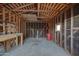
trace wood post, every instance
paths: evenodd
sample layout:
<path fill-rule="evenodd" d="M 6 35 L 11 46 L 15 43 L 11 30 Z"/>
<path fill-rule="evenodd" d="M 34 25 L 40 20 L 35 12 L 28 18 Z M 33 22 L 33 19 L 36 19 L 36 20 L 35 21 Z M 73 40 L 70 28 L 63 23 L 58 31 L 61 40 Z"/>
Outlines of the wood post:
<path fill-rule="evenodd" d="M 9 22 L 11 22 L 11 12 L 9 12 Z M 8 30 L 9 35 L 11 32 L 10 33 L 9 29 Z M 10 25 L 8 25 L 8 28 L 9 28 L 10 28 Z M 9 23 L 8 22 L 8 24 L 9 24 Z"/>
<path fill-rule="evenodd" d="M 6 32 L 5 27 L 5 8 L 3 6 L 3 34 L 7 33 Z"/>
<path fill-rule="evenodd" d="M 55 17 L 55 41 L 57 44 L 57 40 L 56 29 L 56 25 L 57 21 L 56 23 L 57 17 Z"/>
<path fill-rule="evenodd" d="M 21 34 L 21 47 L 23 44 L 23 34 Z"/>
<path fill-rule="evenodd" d="M 39 16 L 40 4 L 39 2 L 38 5 L 38 16 Z"/>
<path fill-rule="evenodd" d="M 66 39 L 66 10 L 64 14 L 65 19 L 64 20 L 64 46 L 65 50 L 67 50 Z"/>
<path fill-rule="evenodd" d="M 60 23 L 61 27 L 60 36 L 60 45 L 62 48 L 62 13 L 60 16 Z"/>
<path fill-rule="evenodd" d="M 73 6 L 71 9 L 71 54 L 72 56 L 74 51 L 73 50 Z"/>
<path fill-rule="evenodd" d="M 20 33 L 20 18 L 18 18 L 18 29 Z"/>

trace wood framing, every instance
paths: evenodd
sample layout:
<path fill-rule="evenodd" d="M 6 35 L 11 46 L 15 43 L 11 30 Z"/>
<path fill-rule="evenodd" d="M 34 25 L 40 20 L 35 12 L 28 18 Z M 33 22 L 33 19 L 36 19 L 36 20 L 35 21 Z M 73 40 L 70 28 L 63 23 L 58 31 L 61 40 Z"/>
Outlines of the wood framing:
<path fill-rule="evenodd" d="M 73 6 L 71 9 L 71 54 L 73 55 L 74 50 L 72 49 L 74 49 L 73 46 L 73 19 L 74 21 L 73 15 L 74 17 L 73 12 Z"/>
<path fill-rule="evenodd" d="M 40 4 L 39 2 L 38 5 L 38 16 L 39 16 Z"/>
<path fill-rule="evenodd" d="M 4 35 L 6 31 L 5 28 L 5 8 L 3 6 L 3 33 Z"/>
<path fill-rule="evenodd" d="M 20 8 L 26 7 L 30 5 L 33 5 L 31 4 L 28 4 L 24 5 L 14 9 L 15 10 L 22 9 Z"/>
<path fill-rule="evenodd" d="M 62 13 L 60 16 L 60 23 L 61 27 L 60 36 L 60 45 L 62 48 Z"/>
<path fill-rule="evenodd" d="M 0 23 L 1 29 L 0 28 L 1 35 L 5 35 L 3 36 L 5 37 L 1 36 L 3 37 L 0 37 L 0 40 L 1 42 L 6 41 L 6 45 L 8 45 L 10 46 L 5 46 L 7 47 L 11 46 L 8 44 L 11 43 L 11 40 L 14 40 L 17 46 L 18 44 L 18 42 L 21 41 L 20 43 L 22 46 L 23 42 L 23 39 L 27 37 L 29 35 L 31 38 L 33 33 L 34 35 L 34 31 L 36 36 L 37 35 L 36 37 L 38 38 L 38 31 L 42 34 L 39 34 L 39 37 L 43 35 L 43 37 L 50 31 L 52 34 L 52 31 L 55 38 L 54 42 L 55 40 L 55 44 L 56 43 L 60 46 L 64 48 L 66 50 L 70 49 L 69 52 L 71 52 L 72 56 L 74 52 L 73 41 L 73 29 L 74 29 L 78 30 L 79 28 L 77 27 L 73 28 L 73 21 L 74 23 L 73 19 L 74 20 L 73 16 L 74 18 L 73 9 L 73 4 L 65 3 L 5 3 L 3 4 L 4 3 L 0 4 Z M 60 25 L 61 29 L 61 31 L 56 31 L 57 24 L 58 26 L 60 23 L 61 27 Z M 71 22 L 71 24 L 69 24 L 71 28 L 67 28 L 68 24 L 67 24 L 68 22 L 66 21 L 69 19 Z M 67 37 L 68 32 L 66 31 L 70 30 L 69 32 L 70 40 L 70 41 L 68 41 L 69 39 L 67 39 L 68 35 Z M 71 12 L 71 13 L 71 17 L 70 18 L 70 14 L 67 13 L 67 11 Z M 67 16 L 68 14 L 69 16 L 67 20 Z M 44 34 L 40 32 L 45 32 L 45 34 Z M 68 42 L 70 43 L 68 47 L 68 44 L 67 46 Z M 19 36 L 21 40 L 18 39 Z M 62 31 L 62 27 L 64 28 Z M 71 8 L 71 11 L 70 10 L 69 8 Z M 31 17 L 32 14 L 33 17 Z M 61 25 L 65 24 L 64 25 L 64 26 Z M 29 16 L 27 16 L 28 14 Z M 64 34 L 63 32 L 64 30 Z M 36 23 L 33 23 L 34 22 Z M 63 41 L 65 42 L 62 42 Z"/>
<path fill-rule="evenodd" d="M 67 49 L 67 48 L 66 44 L 67 46 L 66 41 L 66 10 L 64 14 L 65 19 L 64 20 L 64 47 L 66 51 Z"/>

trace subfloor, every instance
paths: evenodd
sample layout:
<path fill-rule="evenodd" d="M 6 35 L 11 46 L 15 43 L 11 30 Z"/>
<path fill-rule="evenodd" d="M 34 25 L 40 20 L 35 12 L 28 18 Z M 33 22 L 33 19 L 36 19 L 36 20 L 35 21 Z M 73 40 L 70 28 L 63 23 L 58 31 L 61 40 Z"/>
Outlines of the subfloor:
<path fill-rule="evenodd" d="M 26 39 L 26 40 L 23 46 L 16 47 L 16 48 L 4 54 L 6 56 L 70 56 L 70 54 L 62 48 L 57 45 L 52 41 L 45 40 L 47 39 L 45 38 L 41 38 L 37 39 L 33 38 L 30 38 Z"/>

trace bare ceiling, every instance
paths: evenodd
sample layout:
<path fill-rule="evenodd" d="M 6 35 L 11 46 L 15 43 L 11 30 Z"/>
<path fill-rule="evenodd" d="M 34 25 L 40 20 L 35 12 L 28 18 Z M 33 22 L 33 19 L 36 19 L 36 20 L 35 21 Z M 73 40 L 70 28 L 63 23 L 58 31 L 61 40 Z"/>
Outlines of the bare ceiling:
<path fill-rule="evenodd" d="M 8 3 L 4 4 L 1 4 L 12 11 L 22 15 L 23 14 L 34 14 L 38 17 L 36 18 L 43 19 L 50 19 L 58 14 L 63 10 L 71 5 L 71 4 L 57 3 Z"/>

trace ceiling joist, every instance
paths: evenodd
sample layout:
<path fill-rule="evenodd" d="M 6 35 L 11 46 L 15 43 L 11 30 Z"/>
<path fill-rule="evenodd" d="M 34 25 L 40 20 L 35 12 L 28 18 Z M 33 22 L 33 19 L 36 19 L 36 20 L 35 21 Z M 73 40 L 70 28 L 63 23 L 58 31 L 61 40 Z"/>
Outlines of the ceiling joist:
<path fill-rule="evenodd" d="M 21 12 L 51 12 L 53 11 L 47 10 L 16 10 L 14 11 Z"/>
<path fill-rule="evenodd" d="M 28 4 L 20 6 L 14 9 L 14 10 L 18 10 L 25 7 L 32 5 L 33 3 L 32 4 Z"/>
<path fill-rule="evenodd" d="M 13 12 L 21 15 L 24 14 L 36 14 L 37 16 L 37 18 L 52 18 L 56 16 L 57 15 L 66 8 L 68 8 L 70 4 L 66 3 L 68 4 L 64 3 L 8 3 L 10 4 L 6 3 L 8 4 L 0 4 L 4 6 L 5 6 L 5 7 Z M 41 16 L 43 17 L 40 17 Z"/>

